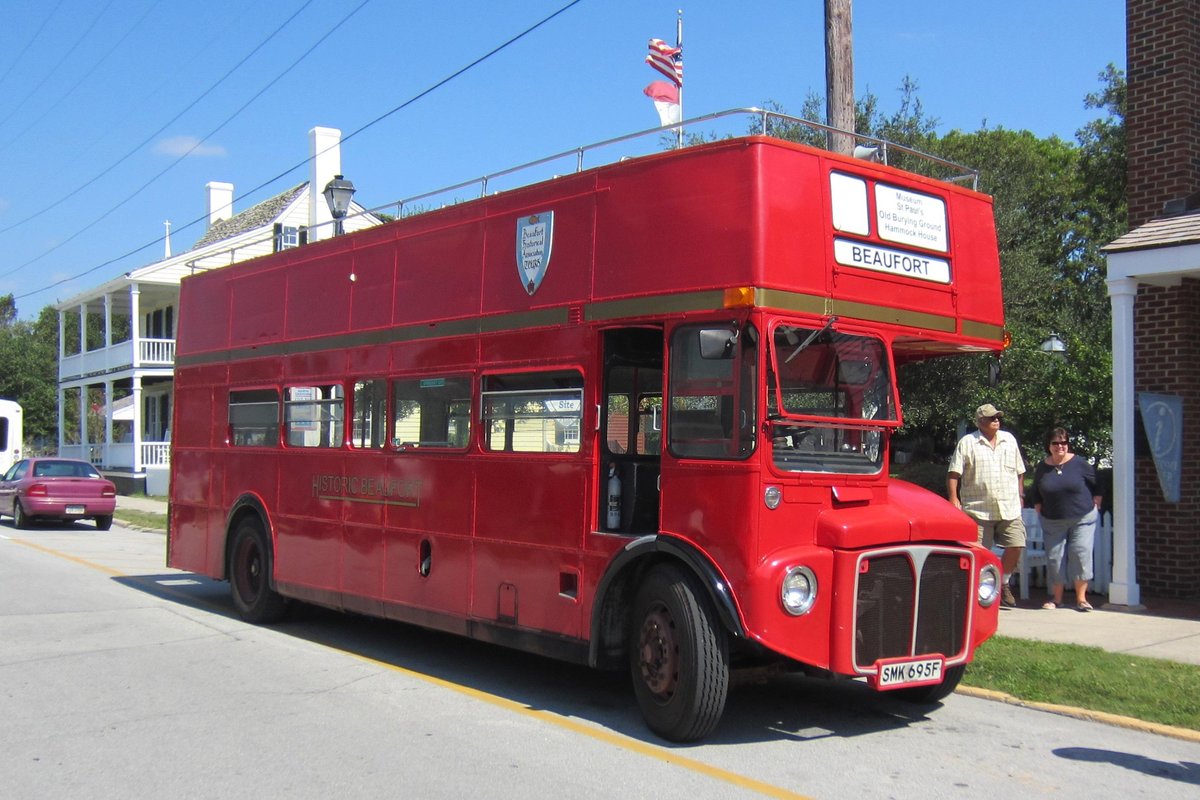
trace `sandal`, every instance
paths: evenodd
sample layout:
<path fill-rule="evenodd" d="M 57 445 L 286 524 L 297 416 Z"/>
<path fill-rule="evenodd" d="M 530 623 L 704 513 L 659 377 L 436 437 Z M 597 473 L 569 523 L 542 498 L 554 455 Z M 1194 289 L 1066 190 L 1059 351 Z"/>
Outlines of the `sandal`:
<path fill-rule="evenodd" d="M 1089 612 L 1093 610 L 1093 606 L 1086 600 L 1081 602 L 1077 606 L 1077 610 L 1081 612 Z"/>
<path fill-rule="evenodd" d="M 1053 610 L 1057 608 L 1057 604 L 1051 601 L 1047 601 L 1040 607 L 1044 610 Z"/>

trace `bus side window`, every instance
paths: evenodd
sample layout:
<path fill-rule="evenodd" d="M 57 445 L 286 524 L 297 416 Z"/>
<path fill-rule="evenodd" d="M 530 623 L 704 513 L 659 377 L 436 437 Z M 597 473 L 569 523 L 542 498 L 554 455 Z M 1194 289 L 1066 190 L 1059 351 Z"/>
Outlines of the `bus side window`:
<path fill-rule="evenodd" d="M 293 386 L 286 389 L 284 405 L 284 426 L 287 445 L 294 447 L 319 448 L 336 448 L 342 446 L 344 429 L 344 389 L 339 383 L 319 386 Z"/>
<path fill-rule="evenodd" d="M 467 376 L 449 376 L 403 379 L 397 379 L 392 382 L 393 404 L 393 417 L 390 427 L 393 448 L 403 451 L 430 448 L 461 450 L 469 446 L 471 425 L 471 378 Z"/>
<path fill-rule="evenodd" d="M 228 402 L 229 443 L 234 446 L 277 447 L 279 440 L 279 395 L 276 389 L 255 389 L 251 390 L 230 390 Z"/>
<path fill-rule="evenodd" d="M 386 382 L 382 380 L 360 380 L 354 384 L 351 436 L 351 446 L 358 448 L 381 448 L 385 445 L 387 437 L 386 415 L 387 411 L 387 389 Z"/>
<path fill-rule="evenodd" d="M 580 450 L 581 437 L 583 376 L 574 370 L 484 376 L 482 390 L 484 448 L 491 451 L 537 453 L 574 453 Z"/>

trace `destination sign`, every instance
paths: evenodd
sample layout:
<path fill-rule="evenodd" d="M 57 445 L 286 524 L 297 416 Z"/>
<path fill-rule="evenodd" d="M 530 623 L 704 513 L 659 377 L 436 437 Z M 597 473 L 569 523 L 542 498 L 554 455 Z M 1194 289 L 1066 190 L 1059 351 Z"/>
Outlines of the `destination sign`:
<path fill-rule="evenodd" d="M 834 239 L 834 256 L 838 264 L 889 273 L 917 279 L 946 284 L 950 283 L 950 266 L 947 260 L 909 252 L 842 239 Z"/>
<path fill-rule="evenodd" d="M 880 183 L 875 185 L 876 212 L 879 237 L 894 242 L 945 252 L 948 248 L 946 204 L 940 198 Z"/>

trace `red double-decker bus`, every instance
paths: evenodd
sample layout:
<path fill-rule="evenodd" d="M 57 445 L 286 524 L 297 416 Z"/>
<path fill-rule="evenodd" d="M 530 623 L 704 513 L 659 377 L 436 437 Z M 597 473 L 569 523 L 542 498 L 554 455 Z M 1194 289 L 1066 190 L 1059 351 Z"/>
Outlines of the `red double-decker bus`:
<path fill-rule="evenodd" d="M 917 701 L 934 701 L 953 690 L 976 649 L 997 627 L 1000 568 L 967 517 L 931 492 L 888 477 L 889 435 L 903 423 L 894 372 L 900 363 L 947 354 L 1001 350 L 1004 337 L 998 256 L 990 198 L 958 184 L 765 136 L 746 136 L 606 164 L 187 278 L 180 289 L 168 565 L 229 581 L 236 608 L 250 622 L 274 621 L 293 600 L 409 622 L 598 667 L 630 669 L 639 705 L 651 730 L 680 742 L 709 734 L 723 713 L 731 669 L 777 661 L 825 676 L 859 678 Z"/>

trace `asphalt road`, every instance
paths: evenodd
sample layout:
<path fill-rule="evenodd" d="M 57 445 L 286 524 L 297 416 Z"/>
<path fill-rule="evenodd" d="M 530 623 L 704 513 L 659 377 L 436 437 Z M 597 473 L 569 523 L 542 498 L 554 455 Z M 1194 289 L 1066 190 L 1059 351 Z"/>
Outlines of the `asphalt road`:
<path fill-rule="evenodd" d="M 0 782 L 5 798 L 197 797 L 608 798 L 860 797 L 939 798 L 1074 796 L 1094 798 L 1200 797 L 1200 744 L 959 695 L 926 714 L 853 683 L 832 684 L 793 677 L 735 687 L 720 728 L 701 745 L 669 747 L 644 729 L 625 679 L 420 629 L 305 607 L 272 629 L 249 626 L 233 617 L 227 586 L 163 568 L 163 535 L 121 529 L 99 534 L 88 524 L 17 532 L 6 518 L 0 525 Z"/>

